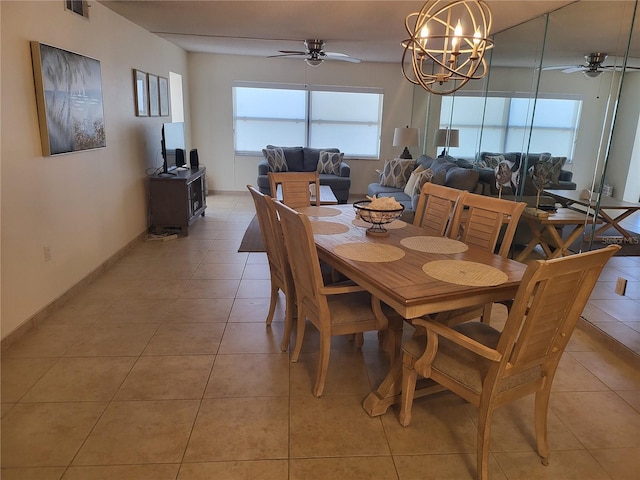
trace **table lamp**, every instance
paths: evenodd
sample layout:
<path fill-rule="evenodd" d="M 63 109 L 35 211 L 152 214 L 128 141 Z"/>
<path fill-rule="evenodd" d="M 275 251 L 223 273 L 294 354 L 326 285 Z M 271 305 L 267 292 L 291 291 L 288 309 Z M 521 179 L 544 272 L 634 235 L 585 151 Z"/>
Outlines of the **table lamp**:
<path fill-rule="evenodd" d="M 404 149 L 399 158 L 406 159 L 410 159 L 412 158 L 411 154 L 408 149 L 409 146 L 415 146 L 419 145 L 418 138 L 418 128 L 409 128 L 408 126 L 403 128 L 395 128 L 393 142 L 393 146 L 404 146 Z"/>
<path fill-rule="evenodd" d="M 440 156 L 446 156 L 450 147 L 459 147 L 459 129 L 449 129 L 445 128 L 443 129 L 439 129 L 437 130 L 434 142 L 434 146 L 438 147 L 443 145 L 443 150 Z"/>

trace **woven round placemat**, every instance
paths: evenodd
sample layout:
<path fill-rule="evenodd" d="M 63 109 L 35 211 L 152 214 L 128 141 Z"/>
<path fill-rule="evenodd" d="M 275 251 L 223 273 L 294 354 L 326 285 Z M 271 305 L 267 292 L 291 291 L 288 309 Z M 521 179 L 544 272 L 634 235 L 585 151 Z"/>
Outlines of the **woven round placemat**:
<path fill-rule="evenodd" d="M 328 235 L 344 233 L 349 231 L 349 227 L 343 224 L 335 222 L 311 220 L 310 223 L 314 234 Z"/>
<path fill-rule="evenodd" d="M 461 253 L 468 250 L 468 246 L 462 242 L 452 239 L 444 237 L 426 236 L 415 236 L 411 237 L 403 238 L 400 242 L 404 247 L 421 252 L 441 254 L 448 254 Z"/>
<path fill-rule="evenodd" d="M 383 225 L 385 229 L 397 229 L 402 228 L 406 226 L 406 222 L 396 219 L 389 223 Z M 359 218 L 357 218 L 352 221 L 352 224 L 359 227 L 368 228 L 372 226 L 372 224 L 364 221 Z"/>
<path fill-rule="evenodd" d="M 423 271 L 428 275 L 438 280 L 459 285 L 476 286 L 494 286 L 503 284 L 509 277 L 503 272 L 493 267 L 481 263 L 458 260 L 439 260 L 427 263 L 422 267 Z"/>
<path fill-rule="evenodd" d="M 351 260 L 376 263 L 381 262 L 389 262 L 401 259 L 405 256 L 405 252 L 401 249 L 394 246 L 382 244 L 366 243 L 354 242 L 338 245 L 334 248 L 334 252 L 338 255 Z"/>
<path fill-rule="evenodd" d="M 335 216 L 340 215 L 341 211 L 337 209 L 329 207 L 315 206 L 304 207 L 298 208 L 295 210 L 306 215 L 311 216 L 323 217 L 324 216 Z"/>

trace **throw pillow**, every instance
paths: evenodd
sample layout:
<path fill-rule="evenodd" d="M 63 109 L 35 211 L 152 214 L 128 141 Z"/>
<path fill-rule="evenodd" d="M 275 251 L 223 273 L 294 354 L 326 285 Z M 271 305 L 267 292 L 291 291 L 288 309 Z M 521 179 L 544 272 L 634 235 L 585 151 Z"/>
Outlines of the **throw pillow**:
<path fill-rule="evenodd" d="M 415 186 L 418 176 L 421 172 L 425 170 L 425 168 L 423 165 L 419 165 L 418 167 L 414 169 L 409 178 L 404 189 L 404 193 L 409 196 L 412 196 L 414 192 Z"/>
<path fill-rule="evenodd" d="M 276 147 L 271 149 L 267 148 L 262 150 L 263 155 L 267 161 L 272 172 L 287 172 L 288 168 L 286 160 L 283 149 L 279 147 Z"/>
<path fill-rule="evenodd" d="M 447 171 L 443 170 L 439 172 L 435 173 L 429 168 L 418 174 L 414 189 L 413 195 L 419 195 L 425 183 L 429 182 L 441 185 L 445 185 L 446 175 Z"/>
<path fill-rule="evenodd" d="M 380 185 L 383 186 L 398 188 L 404 188 L 409 178 L 411 173 L 414 169 L 417 161 L 413 159 L 403 159 L 397 158 L 395 159 L 386 161 L 384 167 L 380 180 Z"/>
<path fill-rule="evenodd" d="M 519 164 L 507 160 L 503 158 L 495 168 L 496 186 L 499 190 L 502 187 L 507 187 L 511 189 L 511 194 L 515 194 L 520 182 Z"/>
<path fill-rule="evenodd" d="M 482 168 L 488 168 L 495 169 L 501 162 L 505 160 L 504 155 L 485 155 L 477 164 Z"/>
<path fill-rule="evenodd" d="M 343 161 L 344 153 L 339 153 L 326 151 L 322 150 L 324 151 L 320 151 L 318 164 L 317 165 L 317 169 L 318 173 L 340 175 L 340 165 Z"/>

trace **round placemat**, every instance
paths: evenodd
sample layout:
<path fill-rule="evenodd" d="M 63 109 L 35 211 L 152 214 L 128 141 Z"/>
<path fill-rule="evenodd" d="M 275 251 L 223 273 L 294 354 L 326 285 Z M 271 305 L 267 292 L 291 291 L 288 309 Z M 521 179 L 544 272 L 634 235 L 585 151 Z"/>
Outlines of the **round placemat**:
<path fill-rule="evenodd" d="M 426 274 L 438 280 L 459 285 L 476 286 L 494 286 L 503 284 L 509 277 L 503 272 L 493 267 L 481 263 L 458 260 L 439 260 L 424 264 L 422 268 Z"/>
<path fill-rule="evenodd" d="M 318 206 L 309 206 L 307 207 L 302 207 L 295 210 L 299 212 L 309 216 L 316 216 L 320 217 L 325 216 L 337 216 L 342 212 L 339 210 L 334 208 Z"/>
<path fill-rule="evenodd" d="M 351 260 L 376 263 L 379 262 L 389 262 L 401 259 L 405 256 L 405 252 L 401 249 L 397 247 L 389 245 L 381 244 L 353 242 L 334 246 L 334 252 L 338 255 Z"/>
<path fill-rule="evenodd" d="M 402 228 L 406 226 L 406 222 L 396 219 L 389 223 L 383 225 L 385 229 L 397 229 Z M 352 221 L 352 224 L 359 227 L 368 228 L 372 226 L 372 223 L 366 222 L 359 218 L 357 218 Z"/>
<path fill-rule="evenodd" d="M 340 223 L 327 221 L 319 221 L 311 220 L 310 223 L 314 234 L 329 235 L 336 234 L 345 233 L 349 231 L 349 227 L 346 225 Z"/>
<path fill-rule="evenodd" d="M 448 254 L 461 253 L 468 250 L 468 246 L 462 242 L 452 239 L 444 237 L 426 236 L 415 236 L 411 237 L 403 238 L 400 242 L 404 247 L 421 252 L 441 254 Z"/>

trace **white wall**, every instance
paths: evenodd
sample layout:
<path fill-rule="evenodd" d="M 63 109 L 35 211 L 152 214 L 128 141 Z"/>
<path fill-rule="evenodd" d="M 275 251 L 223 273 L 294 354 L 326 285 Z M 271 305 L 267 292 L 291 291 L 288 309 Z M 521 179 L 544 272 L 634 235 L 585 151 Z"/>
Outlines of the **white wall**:
<path fill-rule="evenodd" d="M 308 67 L 302 59 L 284 59 L 192 53 L 189 57 L 189 88 L 192 98 L 191 120 L 193 147 L 198 148 L 200 161 L 207 167 L 208 189 L 215 191 L 246 191 L 246 184 L 256 185 L 257 165 L 262 157 L 234 156 L 233 135 L 232 84 L 233 80 L 305 84 L 380 87 L 384 89 L 384 110 L 382 127 L 381 156 L 380 160 L 346 159 L 351 168 L 352 194 L 365 194 L 369 183 L 378 180 L 374 169 L 383 167 L 384 159 L 396 157 L 401 153 L 401 148 L 392 146 L 394 128 L 411 124 L 412 114 L 413 86 L 403 78 L 399 64 L 352 63 L 327 61 L 317 68 Z M 421 150 L 420 146 L 411 150 L 415 158 Z"/>
<path fill-rule="evenodd" d="M 170 69 L 187 77 L 186 52 L 122 18 L 97 2 L 91 2 L 89 21 L 65 11 L 63 1 L 18 2 L 2 1 L 1 6 L 1 125 L 2 129 L 1 226 L 1 282 L 2 286 L 0 335 L 4 338 L 31 317 L 67 291 L 147 228 L 147 184 L 145 170 L 160 163 L 160 126 L 169 117 L 135 117 L 133 68 L 168 77 Z M 29 41 L 38 41 L 98 59 L 101 65 L 107 148 L 43 158 L 40 140 Z M 44 246 L 50 247 L 52 260 L 44 262 Z"/>

